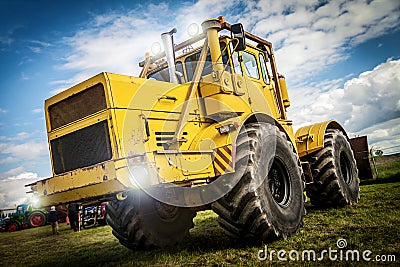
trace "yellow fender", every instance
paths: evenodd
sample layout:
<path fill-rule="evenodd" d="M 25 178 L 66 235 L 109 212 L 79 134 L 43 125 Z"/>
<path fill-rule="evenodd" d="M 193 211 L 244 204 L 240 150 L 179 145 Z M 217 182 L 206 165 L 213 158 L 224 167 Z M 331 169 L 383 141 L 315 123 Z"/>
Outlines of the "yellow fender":
<path fill-rule="evenodd" d="M 297 149 L 300 158 L 316 151 L 324 147 L 324 136 L 327 129 L 338 129 L 342 131 L 347 137 L 347 134 L 341 125 L 337 122 L 333 120 L 328 120 L 330 121 L 326 121 L 302 127 L 298 129 L 295 135 Z"/>

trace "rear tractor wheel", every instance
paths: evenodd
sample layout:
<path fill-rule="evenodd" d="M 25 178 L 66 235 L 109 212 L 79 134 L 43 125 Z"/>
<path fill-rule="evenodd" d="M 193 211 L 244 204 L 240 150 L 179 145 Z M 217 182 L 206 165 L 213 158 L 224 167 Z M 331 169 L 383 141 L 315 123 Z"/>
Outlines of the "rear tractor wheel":
<path fill-rule="evenodd" d="M 153 247 L 163 247 L 176 244 L 184 239 L 189 233 L 189 229 L 194 226 L 193 222 L 196 212 L 188 208 L 181 208 L 162 203 L 152 198 L 142 191 L 138 190 L 129 192 L 128 191 L 126 199 L 110 201 L 106 206 L 107 214 L 107 222 L 113 229 L 114 236 L 118 238 L 121 244 L 131 249 L 145 249 Z"/>
<path fill-rule="evenodd" d="M 243 238 L 255 241 L 269 241 L 276 238 L 286 238 L 298 232 L 303 223 L 303 218 L 305 214 L 303 190 L 304 184 L 301 178 L 301 171 L 297 154 L 295 153 L 291 142 L 287 139 L 286 135 L 273 125 L 264 123 L 253 123 L 246 126 L 240 133 L 236 142 L 236 173 L 245 170 L 239 181 L 230 192 L 212 204 L 212 208 L 219 216 L 219 223 L 229 235 L 235 238 Z M 271 151 L 270 147 L 275 147 L 275 151 Z"/>
<path fill-rule="evenodd" d="M 359 185 L 358 170 L 352 149 L 345 135 L 340 130 L 334 129 L 328 129 L 324 137 L 324 148 L 309 157 L 309 161 L 311 166 L 314 182 L 306 186 L 307 195 L 310 199 L 312 204 L 321 207 L 339 207 L 352 204 L 358 202 L 360 197 L 359 190 Z"/>
<path fill-rule="evenodd" d="M 30 214 L 28 219 L 28 223 L 30 227 L 37 227 L 44 226 L 46 223 L 46 216 L 42 212 L 36 211 Z"/>

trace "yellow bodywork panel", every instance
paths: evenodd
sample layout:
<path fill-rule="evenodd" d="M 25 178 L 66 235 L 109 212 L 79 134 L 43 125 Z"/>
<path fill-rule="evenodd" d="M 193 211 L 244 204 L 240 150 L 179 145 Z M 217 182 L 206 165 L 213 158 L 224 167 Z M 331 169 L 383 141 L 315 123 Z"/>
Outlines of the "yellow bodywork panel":
<path fill-rule="evenodd" d="M 191 180 L 200 179 L 211 178 L 215 176 L 213 166 L 212 164 L 213 160 L 213 151 L 182 151 L 159 151 L 155 152 L 155 160 L 159 175 L 165 179 L 165 182 L 179 183 L 186 180 Z"/>
<path fill-rule="evenodd" d="M 295 135 L 297 148 L 299 157 L 303 157 L 320 149 L 324 147 L 324 137 L 325 133 L 328 128 L 335 129 L 340 129 L 345 135 L 346 133 L 340 124 L 333 120 L 322 122 L 302 127 L 302 128 L 298 129 Z"/>
<path fill-rule="evenodd" d="M 104 198 L 118 192 L 124 191 L 132 187 L 132 185 L 126 172 L 126 160 L 118 160 L 105 162 L 90 167 L 82 168 L 40 181 L 36 184 L 37 186 L 38 195 L 41 196 L 41 205 L 46 206 L 58 203 L 67 203 L 82 199 L 90 200 L 94 196 L 104 196 Z"/>

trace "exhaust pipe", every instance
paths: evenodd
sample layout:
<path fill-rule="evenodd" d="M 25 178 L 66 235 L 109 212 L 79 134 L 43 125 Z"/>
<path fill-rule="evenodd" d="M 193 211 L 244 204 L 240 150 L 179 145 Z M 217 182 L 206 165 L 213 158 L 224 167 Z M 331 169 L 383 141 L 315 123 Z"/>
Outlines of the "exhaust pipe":
<path fill-rule="evenodd" d="M 168 67 L 170 82 L 178 84 L 179 83 L 176 75 L 175 60 L 174 44 L 173 39 L 173 34 L 177 32 L 176 28 L 173 28 L 171 31 L 164 33 L 161 34 L 161 37 L 163 44 L 166 56 Z"/>

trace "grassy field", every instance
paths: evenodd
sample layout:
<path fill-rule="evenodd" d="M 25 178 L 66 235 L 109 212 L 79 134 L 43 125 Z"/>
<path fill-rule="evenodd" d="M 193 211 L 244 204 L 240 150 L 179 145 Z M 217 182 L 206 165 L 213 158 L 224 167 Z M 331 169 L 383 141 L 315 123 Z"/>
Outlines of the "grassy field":
<path fill-rule="evenodd" d="M 246 244 L 229 239 L 217 224 L 217 216 L 211 211 L 199 212 L 195 220 L 195 226 L 191 231 L 191 236 L 181 244 L 165 249 L 156 249 L 148 251 L 132 251 L 119 244 L 112 234 L 109 226 L 86 229 L 78 233 L 72 232 L 66 224 L 60 224 L 60 236 L 52 236 L 50 226 L 10 233 L 0 233 L 0 266 L 133 266 L 176 266 L 253 266 L 284 265 L 288 262 L 279 261 L 275 252 L 272 260 L 260 261 L 257 257 L 258 251 L 265 249 L 265 244 Z M 284 250 L 288 253 L 292 250 L 302 251 L 307 250 L 314 250 L 320 257 L 322 250 L 337 249 L 337 241 L 344 238 L 347 242 L 347 246 L 341 251 L 354 250 L 362 251 L 369 250 L 373 253 L 368 257 L 374 259 L 376 255 L 392 255 L 396 256 L 396 262 L 336 261 L 330 261 L 326 254 L 322 263 L 329 266 L 362 265 L 374 266 L 382 264 L 386 265 L 399 266 L 400 260 L 400 180 L 396 177 L 400 174 L 399 162 L 383 171 L 384 164 L 379 166 L 381 171 L 392 173 L 379 180 L 380 182 L 391 181 L 391 183 L 378 183 L 361 186 L 361 199 L 359 203 L 353 206 L 340 209 L 329 209 L 321 210 L 315 209 L 307 203 L 307 215 L 304 220 L 305 224 L 300 233 L 286 240 L 279 240 L 268 244 L 267 252 Z M 311 261 L 293 261 L 291 265 L 300 266 L 311 266 L 317 264 Z"/>
<path fill-rule="evenodd" d="M 400 154 L 397 154 L 393 155 L 377 157 L 376 158 L 376 162 L 378 169 L 378 180 L 381 179 L 389 179 L 387 178 L 395 179 L 399 179 L 400 177 Z"/>

